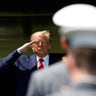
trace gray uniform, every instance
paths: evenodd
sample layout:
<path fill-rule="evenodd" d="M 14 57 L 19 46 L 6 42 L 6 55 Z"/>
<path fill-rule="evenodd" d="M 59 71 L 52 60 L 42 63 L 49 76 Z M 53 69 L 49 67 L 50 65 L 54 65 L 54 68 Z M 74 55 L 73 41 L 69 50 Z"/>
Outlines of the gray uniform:
<path fill-rule="evenodd" d="M 48 96 L 96 96 L 96 81 L 95 83 L 91 82 L 93 83 L 84 82 L 80 82 L 82 83 L 78 83 L 71 86 L 70 89 L 69 89 L 65 92 L 66 91 L 62 92 L 64 91 L 60 92 L 62 91 L 49 95 L 45 95 Z"/>
<path fill-rule="evenodd" d="M 70 77 L 75 84 L 71 84 L 71 85 L 67 91 L 63 93 L 60 91 L 61 92 L 57 94 L 55 91 L 55 94 L 48 96 L 96 96 L 96 61 L 95 57 L 96 45 L 96 6 L 95 6 L 88 4 L 76 3 L 78 4 L 71 4 L 62 8 L 56 12 L 53 16 L 52 21 L 53 19 L 54 24 L 58 25 L 60 28 L 59 32 L 61 32 L 62 37 L 63 35 L 66 36 L 69 41 L 68 52 L 67 57 L 69 61 L 68 64 L 69 68 L 68 68 L 71 74 L 70 73 Z M 91 51 L 84 50 L 81 48 L 87 48 L 91 50 Z M 87 78 L 91 77 L 90 80 Z M 92 50 L 94 49 L 95 51 Z M 93 54 L 94 51 L 94 56 Z M 84 55 L 83 53 L 84 51 Z M 81 57 L 82 55 L 82 59 Z M 76 83 L 77 82 L 79 83 Z"/>
<path fill-rule="evenodd" d="M 66 64 L 63 63 L 63 62 L 60 62 L 56 63 L 56 64 L 49 67 L 48 69 L 40 71 L 35 72 L 31 77 L 29 82 L 29 86 L 27 91 L 27 95 L 25 96 L 45 96 L 45 95 L 53 93 L 60 90 L 63 87 L 67 85 L 68 85 L 70 80 L 69 79 L 69 75 L 68 70 Z"/>

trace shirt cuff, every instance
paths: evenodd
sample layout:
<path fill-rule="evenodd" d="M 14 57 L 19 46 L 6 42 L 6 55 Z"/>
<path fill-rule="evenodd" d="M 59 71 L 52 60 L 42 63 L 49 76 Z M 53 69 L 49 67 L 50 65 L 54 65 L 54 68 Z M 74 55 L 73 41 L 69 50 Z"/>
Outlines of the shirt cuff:
<path fill-rule="evenodd" d="M 20 54 L 23 54 L 18 50 L 17 48 L 17 52 Z"/>

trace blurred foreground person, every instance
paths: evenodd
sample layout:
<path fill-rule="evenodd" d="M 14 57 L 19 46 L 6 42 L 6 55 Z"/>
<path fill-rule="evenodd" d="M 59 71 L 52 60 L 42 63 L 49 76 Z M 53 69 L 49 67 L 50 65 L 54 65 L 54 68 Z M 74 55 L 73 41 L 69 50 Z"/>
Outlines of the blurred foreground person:
<path fill-rule="evenodd" d="M 69 76 L 66 63 L 67 62 L 67 58 L 66 55 L 62 57 L 62 61 L 55 64 L 51 66 L 47 69 L 46 70 L 38 71 L 34 73 L 32 74 L 34 75 L 31 75 L 28 88 L 27 91 L 27 92 L 26 96 L 44 96 L 48 94 L 51 94 L 60 90 L 62 90 L 62 88 L 65 88 L 65 90 L 68 86 L 70 82 Z M 68 44 L 68 43 L 67 39 L 63 36 L 62 35 L 60 39 L 61 47 L 63 50 L 67 50 Z"/>
<path fill-rule="evenodd" d="M 55 57 L 57 56 L 53 57 L 55 56 L 51 54 L 49 54 L 50 46 L 50 35 L 49 31 L 45 30 L 44 31 L 40 31 L 36 32 L 31 35 L 31 42 L 27 43 L 20 47 L 12 53 L 10 54 L 6 57 L 4 57 L 6 58 L 2 61 L 7 63 L 1 63 L 0 66 L 1 68 L 6 65 L 10 64 L 10 65 L 12 64 L 16 66 L 16 72 L 15 70 L 16 80 L 16 96 L 25 96 L 27 85 L 30 75 L 30 73 L 31 73 L 36 70 L 48 68 L 49 65 L 54 64 L 54 63 L 59 61 L 60 60 Z M 29 56 L 22 54 L 25 52 L 29 49 L 30 49 L 31 47 L 34 53 L 33 55 Z"/>
<path fill-rule="evenodd" d="M 60 90 L 60 93 L 55 93 L 52 95 L 46 95 L 49 96 L 96 96 L 96 7 L 88 4 L 74 4 L 65 7 L 56 12 L 54 16 L 53 15 L 53 20 L 55 24 L 61 27 L 60 31 L 68 38 L 69 42 L 68 54 L 67 59 L 68 71 L 69 69 L 71 83 L 70 87 L 66 90 L 66 92 L 62 90 L 62 93 Z M 59 80 L 58 82 L 60 82 Z M 58 76 L 57 77 L 58 79 Z"/>

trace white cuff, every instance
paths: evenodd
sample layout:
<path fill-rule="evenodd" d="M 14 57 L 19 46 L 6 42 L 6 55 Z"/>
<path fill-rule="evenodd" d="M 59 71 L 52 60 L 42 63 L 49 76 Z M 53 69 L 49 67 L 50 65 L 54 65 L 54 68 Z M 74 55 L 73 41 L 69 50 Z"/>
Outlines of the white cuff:
<path fill-rule="evenodd" d="M 18 48 L 17 51 L 19 54 L 22 54 L 19 50 Z"/>

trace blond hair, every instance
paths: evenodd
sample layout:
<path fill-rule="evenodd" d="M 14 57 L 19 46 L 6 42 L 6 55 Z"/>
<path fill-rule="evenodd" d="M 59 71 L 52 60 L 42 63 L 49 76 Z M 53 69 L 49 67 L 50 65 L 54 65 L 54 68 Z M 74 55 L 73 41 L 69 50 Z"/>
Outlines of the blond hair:
<path fill-rule="evenodd" d="M 48 30 L 44 30 L 42 31 L 38 31 L 33 33 L 31 36 L 30 41 L 31 39 L 31 42 L 33 37 L 42 35 L 48 38 L 50 42 L 50 32 Z"/>

